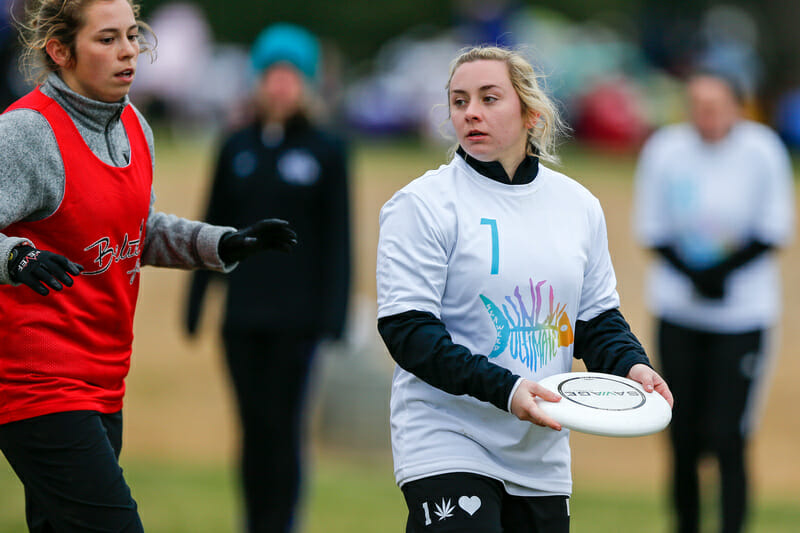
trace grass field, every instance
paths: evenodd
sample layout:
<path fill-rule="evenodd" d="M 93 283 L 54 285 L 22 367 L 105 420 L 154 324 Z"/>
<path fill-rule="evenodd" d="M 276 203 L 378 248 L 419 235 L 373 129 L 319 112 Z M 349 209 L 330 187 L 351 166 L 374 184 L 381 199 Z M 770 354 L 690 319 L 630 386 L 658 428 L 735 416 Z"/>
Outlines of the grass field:
<path fill-rule="evenodd" d="M 217 533 L 238 530 L 239 511 L 236 485 L 230 468 L 222 462 L 205 462 L 201 464 L 131 460 L 125 462 L 126 476 L 134 491 L 147 532 L 160 533 Z M 316 455 L 310 465 L 311 473 L 305 496 L 300 530 L 309 533 L 377 533 L 402 531 L 406 512 L 401 495 L 391 479 L 388 458 L 363 460 L 352 457 L 334 457 L 323 453 Z M 658 491 L 641 491 L 632 486 L 594 484 L 590 486 L 577 486 L 571 501 L 572 531 L 576 533 L 667 533 L 669 521 L 663 495 Z M 765 533 L 794 533 L 800 523 L 800 512 L 796 500 L 757 500 L 749 531 Z M 3 463 L 0 467 L 0 532 L 8 533 L 25 531 L 21 487 Z M 715 517 L 708 513 L 703 519 L 708 531 L 714 531 Z"/>
<path fill-rule="evenodd" d="M 231 398 L 218 347 L 219 291 L 212 292 L 199 338 L 189 341 L 181 332 L 181 313 L 188 276 L 182 272 L 144 269 L 136 326 L 136 338 L 125 408 L 125 436 L 122 462 L 148 532 L 238 532 L 238 498 L 235 474 L 236 423 Z M 665 492 L 667 460 L 663 435 L 634 439 L 611 439 L 574 434 L 572 440 L 575 489 L 572 504 L 574 532 L 668 532 L 670 521 Z M 800 436 L 800 420 L 794 407 L 800 362 L 793 347 L 800 345 L 800 329 L 792 326 L 800 320 L 800 252 L 796 245 L 783 253 L 785 317 L 780 337 L 780 353 L 762 424 L 750 452 L 755 496 L 751 531 L 768 533 L 800 530 L 800 465 L 796 451 Z M 387 442 L 337 442 L 334 448 L 318 428 L 317 414 L 311 431 L 313 435 L 301 531 L 307 533 L 365 533 L 402 531 L 405 515 L 401 494 L 394 485 Z M 388 375 L 392 364 L 376 339 L 370 304 L 375 299 L 374 274 L 378 210 L 394 191 L 414 177 L 444 161 L 444 151 L 407 144 L 357 144 L 353 160 L 355 295 L 367 305 L 357 323 L 351 323 L 377 372 Z M 629 220 L 634 156 L 567 150 L 562 170 L 585 184 L 600 198 L 607 216 L 610 243 L 625 314 L 647 348 L 651 344 L 650 319 L 644 309 L 640 290 L 647 257 L 632 241 Z M 193 218 L 200 214 L 204 203 L 212 152 L 205 141 L 176 145 L 158 145 L 156 185 L 159 209 Z M 24 531 L 22 488 L 4 461 L 0 461 L 0 533 Z M 315 413 L 345 391 L 324 383 L 324 372 L 313 387 Z M 380 436 L 385 432 L 386 419 L 366 419 L 355 411 L 342 417 L 344 434 L 360 420 Z M 357 373 L 358 360 L 341 358 L 331 362 L 342 374 Z M 360 403 L 383 406 L 389 391 L 380 386 Z M 705 474 L 707 501 L 714 502 L 713 469 Z M 703 521 L 713 530 L 714 514 L 709 511 Z"/>

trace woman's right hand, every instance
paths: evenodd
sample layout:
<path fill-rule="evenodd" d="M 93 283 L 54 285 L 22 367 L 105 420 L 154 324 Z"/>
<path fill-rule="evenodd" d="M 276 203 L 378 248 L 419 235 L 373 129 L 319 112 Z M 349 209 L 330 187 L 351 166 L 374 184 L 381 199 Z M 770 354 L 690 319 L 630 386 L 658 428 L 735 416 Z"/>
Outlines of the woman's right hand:
<path fill-rule="evenodd" d="M 543 427 L 548 427 L 558 431 L 562 429 L 561 425 L 543 412 L 535 402 L 535 398 L 539 397 L 546 401 L 557 402 L 561 400 L 561 396 L 549 390 L 535 382 L 523 379 L 513 396 L 511 402 L 511 412 L 521 420 L 530 422 Z"/>
<path fill-rule="evenodd" d="M 15 282 L 26 285 L 36 292 L 43 296 L 50 293 L 48 287 L 60 292 L 65 286 L 70 287 L 74 284 L 71 276 L 77 276 L 83 271 L 84 267 L 69 260 L 64 256 L 45 250 L 39 250 L 26 243 L 14 248 L 8 260 L 9 277 Z"/>

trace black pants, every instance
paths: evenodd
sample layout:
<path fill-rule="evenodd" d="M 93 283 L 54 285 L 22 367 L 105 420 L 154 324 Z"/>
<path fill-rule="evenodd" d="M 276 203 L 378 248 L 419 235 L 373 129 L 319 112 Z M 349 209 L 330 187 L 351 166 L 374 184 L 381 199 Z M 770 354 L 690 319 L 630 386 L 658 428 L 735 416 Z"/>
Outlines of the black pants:
<path fill-rule="evenodd" d="M 481 475 L 468 473 L 450 473 L 425 478 L 406 483 L 402 488 L 409 511 L 405 533 L 567 533 L 569 529 L 568 496 L 519 497 L 508 494 L 500 481 Z"/>
<path fill-rule="evenodd" d="M 228 365 L 235 391 L 242 425 L 241 473 L 244 492 L 247 520 L 247 530 L 251 533 L 261 532 L 280 533 L 291 531 L 300 489 L 303 419 L 305 392 L 315 343 L 308 339 L 262 332 L 237 332 L 226 330 L 223 334 Z"/>
<path fill-rule="evenodd" d="M 137 508 L 118 462 L 122 440 L 122 412 L 106 415 L 91 411 L 73 411 L 46 415 L 0 425 L 0 448 L 24 486 L 27 524 L 30 532 L 119 532 L 134 533 L 143 531 Z"/>
<path fill-rule="evenodd" d="M 737 334 L 723 334 L 696 330 L 661 321 L 658 330 L 658 341 L 663 372 L 675 398 L 670 434 L 673 454 L 673 498 L 677 513 L 677 530 L 683 533 L 693 533 L 699 530 L 699 494 L 698 463 L 703 454 L 709 454 L 716 458 L 720 472 L 721 494 L 721 531 L 733 533 L 743 530 L 746 515 L 748 498 L 748 480 L 745 461 L 747 437 L 747 407 L 765 358 L 763 346 L 765 331 L 759 330 Z"/>

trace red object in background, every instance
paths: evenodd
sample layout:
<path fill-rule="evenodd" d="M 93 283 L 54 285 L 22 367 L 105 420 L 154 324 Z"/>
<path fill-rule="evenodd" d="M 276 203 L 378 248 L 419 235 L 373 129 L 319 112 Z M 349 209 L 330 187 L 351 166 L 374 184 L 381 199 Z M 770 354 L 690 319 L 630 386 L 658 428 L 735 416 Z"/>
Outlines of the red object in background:
<path fill-rule="evenodd" d="M 638 149 L 648 134 L 649 128 L 639 96 L 625 80 L 601 81 L 578 99 L 576 110 L 577 118 L 574 124 L 575 132 L 577 138 L 597 147 L 619 151 L 626 151 Z"/>

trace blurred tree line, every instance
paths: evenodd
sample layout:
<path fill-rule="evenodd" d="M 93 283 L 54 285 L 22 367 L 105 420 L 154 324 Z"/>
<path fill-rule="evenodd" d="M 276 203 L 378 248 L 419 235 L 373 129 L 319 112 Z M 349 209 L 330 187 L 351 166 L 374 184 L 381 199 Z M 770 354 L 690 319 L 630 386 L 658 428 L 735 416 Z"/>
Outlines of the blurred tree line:
<path fill-rule="evenodd" d="M 207 15 L 217 40 L 243 44 L 250 43 L 261 29 L 276 21 L 292 22 L 304 26 L 326 39 L 335 42 L 346 56 L 356 61 L 371 57 L 381 45 L 389 39 L 415 27 L 445 28 L 451 25 L 464 5 L 471 3 L 532 5 L 551 8 L 572 17 L 583 18 L 604 12 L 629 12 L 647 0 L 339 0 L 190 0 L 201 7 Z M 156 8 L 173 0 L 141 0 L 145 17 Z M 703 6 L 704 1 L 677 0 L 671 4 L 684 4 L 688 10 L 698 5 Z"/>
<path fill-rule="evenodd" d="M 429 24 L 436 27 L 446 27 L 450 20 L 451 7 L 449 0 L 405 0 L 401 1 L 362 0 L 193 0 L 206 12 L 216 40 L 235 43 L 249 44 L 265 26 L 278 21 L 292 22 L 304 26 L 325 39 L 336 43 L 345 56 L 354 60 L 362 60 L 371 56 L 384 41 L 421 24 Z M 165 4 L 169 0 L 142 0 L 142 7 L 144 16 L 160 5 Z"/>

